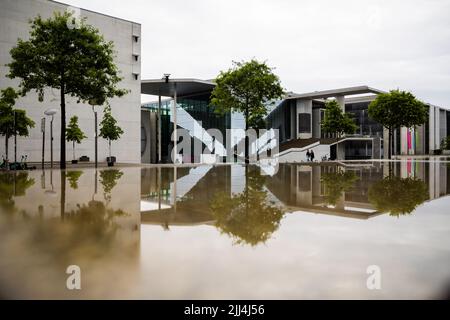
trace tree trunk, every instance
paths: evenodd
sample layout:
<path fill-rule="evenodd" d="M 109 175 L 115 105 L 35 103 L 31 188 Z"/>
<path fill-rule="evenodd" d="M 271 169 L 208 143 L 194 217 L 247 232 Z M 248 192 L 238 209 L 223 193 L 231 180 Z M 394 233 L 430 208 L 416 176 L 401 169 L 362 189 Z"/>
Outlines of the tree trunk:
<path fill-rule="evenodd" d="M 111 160 L 111 141 L 109 138 L 109 152 L 110 162 Z"/>
<path fill-rule="evenodd" d="M 61 126 L 60 147 L 60 169 L 65 169 L 66 167 L 66 141 L 65 137 L 66 133 L 66 129 L 65 108 L 66 108 L 65 103 L 65 87 L 64 82 L 65 81 L 61 80 L 61 87 L 60 92 L 61 106 L 60 104 L 61 110 Z"/>
<path fill-rule="evenodd" d="M 60 178 L 61 182 L 61 186 L 60 205 L 60 215 L 62 220 L 64 220 L 65 216 L 65 212 L 66 194 L 66 173 L 63 169 L 60 174 L 61 174 Z"/>
<path fill-rule="evenodd" d="M 7 134 L 5 136 L 5 154 L 6 158 L 5 160 L 6 170 L 9 170 L 9 159 L 8 155 L 9 155 L 8 149 L 9 145 L 9 134 L 7 129 Z"/>
<path fill-rule="evenodd" d="M 75 154 L 75 141 L 73 141 L 73 160 L 75 160 L 76 159 Z"/>
<path fill-rule="evenodd" d="M 8 155 L 9 155 L 8 149 L 9 145 L 9 137 L 8 132 L 5 136 L 5 147 L 6 161 L 7 163 L 9 159 Z"/>
<path fill-rule="evenodd" d="M 246 102 L 245 121 L 245 164 L 249 164 L 249 139 L 247 135 L 248 125 L 249 110 L 248 109 L 248 98 Z"/>
<path fill-rule="evenodd" d="M 392 129 L 390 126 L 388 129 L 388 159 L 390 160 L 392 156 L 393 143 L 392 134 Z"/>

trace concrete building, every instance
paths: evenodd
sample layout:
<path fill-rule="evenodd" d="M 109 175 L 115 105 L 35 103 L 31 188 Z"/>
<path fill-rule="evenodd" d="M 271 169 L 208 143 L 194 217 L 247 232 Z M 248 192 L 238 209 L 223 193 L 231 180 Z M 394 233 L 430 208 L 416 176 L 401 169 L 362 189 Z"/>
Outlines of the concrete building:
<path fill-rule="evenodd" d="M 387 158 L 388 149 L 383 147 L 388 140 L 388 131 L 368 116 L 368 105 L 383 91 L 366 86 L 353 87 L 298 94 L 290 94 L 267 116 L 269 127 L 280 129 L 280 151 L 279 158 L 281 162 L 296 162 L 306 160 L 306 150 L 313 150 L 317 160 L 324 156 L 333 159 L 345 160 L 360 159 L 374 159 Z M 429 121 L 423 125 L 415 128 L 401 128 L 394 131 L 394 154 L 401 155 L 413 155 L 434 154 L 436 150 L 440 148 L 440 143 L 448 134 L 449 110 L 436 106 L 428 104 L 429 110 Z M 351 114 L 358 127 L 355 133 L 338 140 L 332 139 L 321 131 L 321 122 L 323 118 L 327 99 L 335 99 L 344 111 Z"/>
<path fill-rule="evenodd" d="M 306 160 L 306 150 L 313 150 L 318 160 L 323 157 L 342 160 L 387 158 L 387 150 L 384 145 L 388 135 L 387 130 L 368 116 L 368 105 L 383 91 L 366 86 L 353 87 L 298 94 L 290 93 L 274 107 L 267 117 L 268 128 L 279 129 L 279 153 L 275 155 L 280 162 L 300 162 Z M 192 79 L 172 79 L 167 82 L 163 79 L 142 80 L 142 93 L 164 96 L 169 98 L 142 104 L 141 143 L 142 163 L 170 162 L 169 155 L 172 149 L 170 138 L 173 128 L 174 99 L 177 106 L 177 127 L 187 129 L 193 138 L 207 143 L 210 139 L 205 132 L 208 128 L 219 128 L 222 132 L 226 129 L 244 128 L 244 117 L 240 114 L 232 114 L 227 117 L 218 116 L 210 105 L 209 98 L 215 84 L 211 81 Z M 430 117 L 425 125 L 414 128 L 401 128 L 394 131 L 394 154 L 433 154 L 439 147 L 440 141 L 449 134 L 450 125 L 448 125 L 450 112 L 442 108 L 428 104 Z M 358 128 L 355 134 L 347 135 L 339 140 L 328 136 L 321 131 L 321 124 L 327 99 L 336 99 L 343 110 L 351 114 Z M 198 158 L 192 162 L 201 162 Z M 238 138 L 235 143 L 240 143 Z"/>
<path fill-rule="evenodd" d="M 121 139 L 112 143 L 112 154 L 116 157 L 118 162 L 137 163 L 141 162 L 140 153 L 140 106 L 141 40 L 141 27 L 139 23 L 129 21 L 82 9 L 72 8 L 65 4 L 53 1 L 43 0 L 0 0 L 0 89 L 9 86 L 18 87 L 18 79 L 12 80 L 4 77 L 9 71 L 5 64 L 10 62 L 10 49 L 17 44 L 17 38 L 28 39 L 30 26 L 28 21 L 38 15 L 47 18 L 52 16 L 55 11 L 64 12 L 69 8 L 87 19 L 87 23 L 97 28 L 106 40 L 114 43 L 116 54 L 115 62 L 123 79 L 117 86 L 131 91 L 122 98 L 115 98 L 110 101 L 113 115 L 117 120 L 124 133 Z M 36 127 L 31 129 L 29 137 L 18 137 L 18 146 L 17 157 L 28 155 L 28 161 L 41 161 L 42 143 L 41 120 L 44 116 L 44 110 L 51 108 L 60 109 L 59 90 L 46 89 L 44 102 L 39 102 L 37 94 L 30 92 L 24 97 L 17 100 L 16 107 L 20 109 L 25 109 L 27 113 L 36 123 Z M 85 104 L 77 104 L 75 99 L 66 96 L 66 122 L 74 115 L 78 115 L 80 127 L 88 137 L 76 148 L 78 157 L 85 155 L 94 160 L 94 116 L 92 106 Z M 60 113 L 55 115 L 53 126 L 54 130 L 54 158 L 57 162 L 60 157 L 59 143 L 60 139 Z M 99 137 L 99 161 L 105 161 L 108 154 L 107 142 Z M 50 152 L 49 133 L 50 119 L 46 120 L 47 137 L 46 147 L 46 161 L 50 161 Z M 72 158 L 71 145 L 67 144 L 66 157 L 69 162 Z M 95 108 L 101 122 L 103 107 L 97 106 Z M 13 160 L 13 143 L 10 143 L 9 158 Z M 0 154 L 5 154 L 4 143 L 0 143 Z"/>

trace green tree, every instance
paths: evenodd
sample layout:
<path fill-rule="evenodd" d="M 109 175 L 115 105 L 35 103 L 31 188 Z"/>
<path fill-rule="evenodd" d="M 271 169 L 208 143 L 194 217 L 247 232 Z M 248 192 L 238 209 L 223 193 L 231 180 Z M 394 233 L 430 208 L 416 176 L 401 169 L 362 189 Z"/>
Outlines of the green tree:
<path fill-rule="evenodd" d="M 78 181 L 81 176 L 83 173 L 83 171 L 75 170 L 73 171 L 68 171 L 66 174 L 67 179 L 69 182 L 71 188 L 74 189 L 78 189 Z"/>
<path fill-rule="evenodd" d="M 247 244 L 254 246 L 260 243 L 265 243 L 279 227 L 281 219 L 284 215 L 283 211 L 277 206 L 269 200 L 267 191 L 264 188 L 265 177 L 260 175 L 257 167 L 246 172 L 246 185 L 244 191 L 240 193 L 231 195 L 225 192 L 216 193 L 210 204 L 212 214 L 216 221 L 215 226 L 222 232 L 232 237 L 235 243 L 240 244 Z"/>
<path fill-rule="evenodd" d="M 450 136 L 448 136 L 446 137 L 441 140 L 440 147 L 443 150 L 450 150 Z"/>
<path fill-rule="evenodd" d="M 326 102 L 326 110 L 325 108 L 324 118 L 321 123 L 321 128 L 324 133 L 335 134 L 339 138 L 345 133 L 349 134 L 353 134 L 358 128 L 350 114 L 344 112 L 336 100 L 331 100 Z"/>
<path fill-rule="evenodd" d="M 117 121 L 112 115 L 110 106 L 106 106 L 104 111 L 104 115 L 102 120 L 100 124 L 100 137 L 104 138 L 104 139 L 108 140 L 109 150 L 109 155 L 111 158 L 111 141 L 113 141 L 118 140 L 123 133 L 124 133 L 122 129 L 117 125 Z"/>
<path fill-rule="evenodd" d="M 115 86 L 121 81 L 118 69 L 113 61 L 115 56 L 113 43 L 105 41 L 97 29 L 87 24 L 85 18 L 75 25 L 73 16 L 69 13 L 62 13 L 55 12 L 52 18 L 44 19 L 39 16 L 32 20 L 30 33 L 27 41 L 19 39 L 17 45 L 10 50 L 12 61 L 8 65 L 10 69 L 9 78 L 20 78 L 20 86 L 22 96 L 34 89 L 39 94 L 39 101 L 44 101 L 44 89 L 48 87 L 58 89 L 60 93 L 61 120 L 60 165 L 63 170 L 66 166 L 66 105 L 65 101 L 66 95 L 76 98 L 78 102 L 86 102 L 95 101 L 95 104 L 101 105 L 109 98 L 126 94 L 127 90 L 119 89 Z"/>
<path fill-rule="evenodd" d="M 27 189 L 34 185 L 35 181 L 33 178 L 29 178 L 28 172 L 16 172 L 12 173 L 4 173 L 0 174 L 0 208 L 3 213 L 9 214 L 13 213 L 17 211 L 15 204 L 14 198 L 20 196 L 24 196 Z"/>
<path fill-rule="evenodd" d="M 428 199 L 428 190 L 426 184 L 421 180 L 409 177 L 407 178 L 402 178 L 394 176 L 389 176 L 375 183 L 369 187 L 368 196 L 369 202 L 373 204 L 378 211 L 383 212 L 388 212 L 393 216 L 397 216 L 411 213 L 416 207 Z"/>
<path fill-rule="evenodd" d="M 329 172 L 322 174 L 321 178 L 321 182 L 324 186 L 324 193 L 326 202 L 331 205 L 336 205 L 343 193 L 351 189 L 354 185 L 358 178 L 354 172 L 350 171 L 344 171 L 338 170 L 335 172 Z"/>
<path fill-rule="evenodd" d="M 421 125 L 425 123 L 428 117 L 428 109 L 425 104 L 415 98 L 413 94 L 408 92 L 397 90 L 392 90 L 388 93 L 379 94 L 374 101 L 369 104 L 368 113 L 371 118 L 379 123 L 388 130 L 388 158 L 390 159 L 392 155 L 393 143 L 393 130 L 397 128 L 404 127 L 408 128 Z"/>
<path fill-rule="evenodd" d="M 18 94 L 13 88 L 9 87 L 0 91 L 0 134 L 5 137 L 5 143 L 6 163 L 9 159 L 9 138 L 14 135 L 25 136 L 29 136 L 29 128 L 34 127 L 34 121 L 27 116 L 25 111 L 18 109 L 14 109 L 15 102 L 18 97 Z"/>
<path fill-rule="evenodd" d="M 83 139 L 87 138 L 83 131 L 79 128 L 78 123 L 78 117 L 73 115 L 70 119 L 69 124 L 66 130 L 66 140 L 73 143 L 73 160 L 75 160 L 75 143 L 80 144 Z"/>
<path fill-rule="evenodd" d="M 281 98 L 284 92 L 281 86 L 279 78 L 273 73 L 273 69 L 267 66 L 266 63 L 261 63 L 253 59 L 248 62 L 233 62 L 233 67 L 226 71 L 222 71 L 216 79 L 216 85 L 211 96 L 211 102 L 217 112 L 223 114 L 235 111 L 244 113 L 245 119 L 245 129 L 258 129 L 265 126 L 264 119 L 268 111 L 267 107 L 275 100 Z M 249 145 L 248 138 L 245 138 L 245 161 L 249 164 Z"/>
<path fill-rule="evenodd" d="M 115 169 L 106 169 L 108 170 L 104 170 L 100 171 L 100 183 L 102 184 L 104 192 L 104 197 L 107 202 L 107 205 L 111 200 L 111 195 L 112 189 L 116 186 L 119 179 L 123 176 L 123 172 L 119 170 Z"/>

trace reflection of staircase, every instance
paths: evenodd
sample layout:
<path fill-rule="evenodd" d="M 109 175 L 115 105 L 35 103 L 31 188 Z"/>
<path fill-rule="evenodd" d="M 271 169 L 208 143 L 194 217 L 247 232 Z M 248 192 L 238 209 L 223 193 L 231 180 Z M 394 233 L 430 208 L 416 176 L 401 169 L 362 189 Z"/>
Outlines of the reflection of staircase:
<path fill-rule="evenodd" d="M 215 153 L 223 156 L 226 155 L 224 147 L 222 143 L 216 140 L 214 141 L 213 137 L 202 127 L 198 121 L 194 118 L 185 110 L 179 106 L 177 106 L 177 123 L 178 127 L 184 128 L 189 132 L 190 136 L 195 138 L 202 142 L 211 152 L 215 148 Z M 170 121 L 173 122 L 172 114 L 170 117 Z"/>
<path fill-rule="evenodd" d="M 187 194 L 208 172 L 213 166 L 199 166 L 190 169 L 189 174 L 186 175 L 176 180 L 176 198 L 180 198 Z M 173 181 L 170 185 L 171 194 L 173 194 L 174 186 Z M 171 204 L 173 204 L 173 199 L 171 199 Z"/>

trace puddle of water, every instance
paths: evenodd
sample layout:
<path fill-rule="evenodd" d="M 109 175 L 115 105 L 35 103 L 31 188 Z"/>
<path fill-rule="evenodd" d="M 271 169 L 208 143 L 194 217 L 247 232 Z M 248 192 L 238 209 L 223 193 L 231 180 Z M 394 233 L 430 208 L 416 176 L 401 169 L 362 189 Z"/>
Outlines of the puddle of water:
<path fill-rule="evenodd" d="M 444 297 L 450 286 L 450 196 L 450 168 L 447 162 L 403 161 L 399 162 L 374 162 L 319 165 L 282 164 L 275 170 L 253 166 L 229 165 L 168 168 L 137 168 L 36 171 L 17 173 L 0 173 L 0 296 L 6 298 L 72 298 L 229 299 L 381 298 L 391 299 Z M 67 290 L 68 265 L 78 265 L 81 271 L 81 290 Z M 367 289 L 367 266 L 378 266 L 381 273 L 381 290 Z"/>

